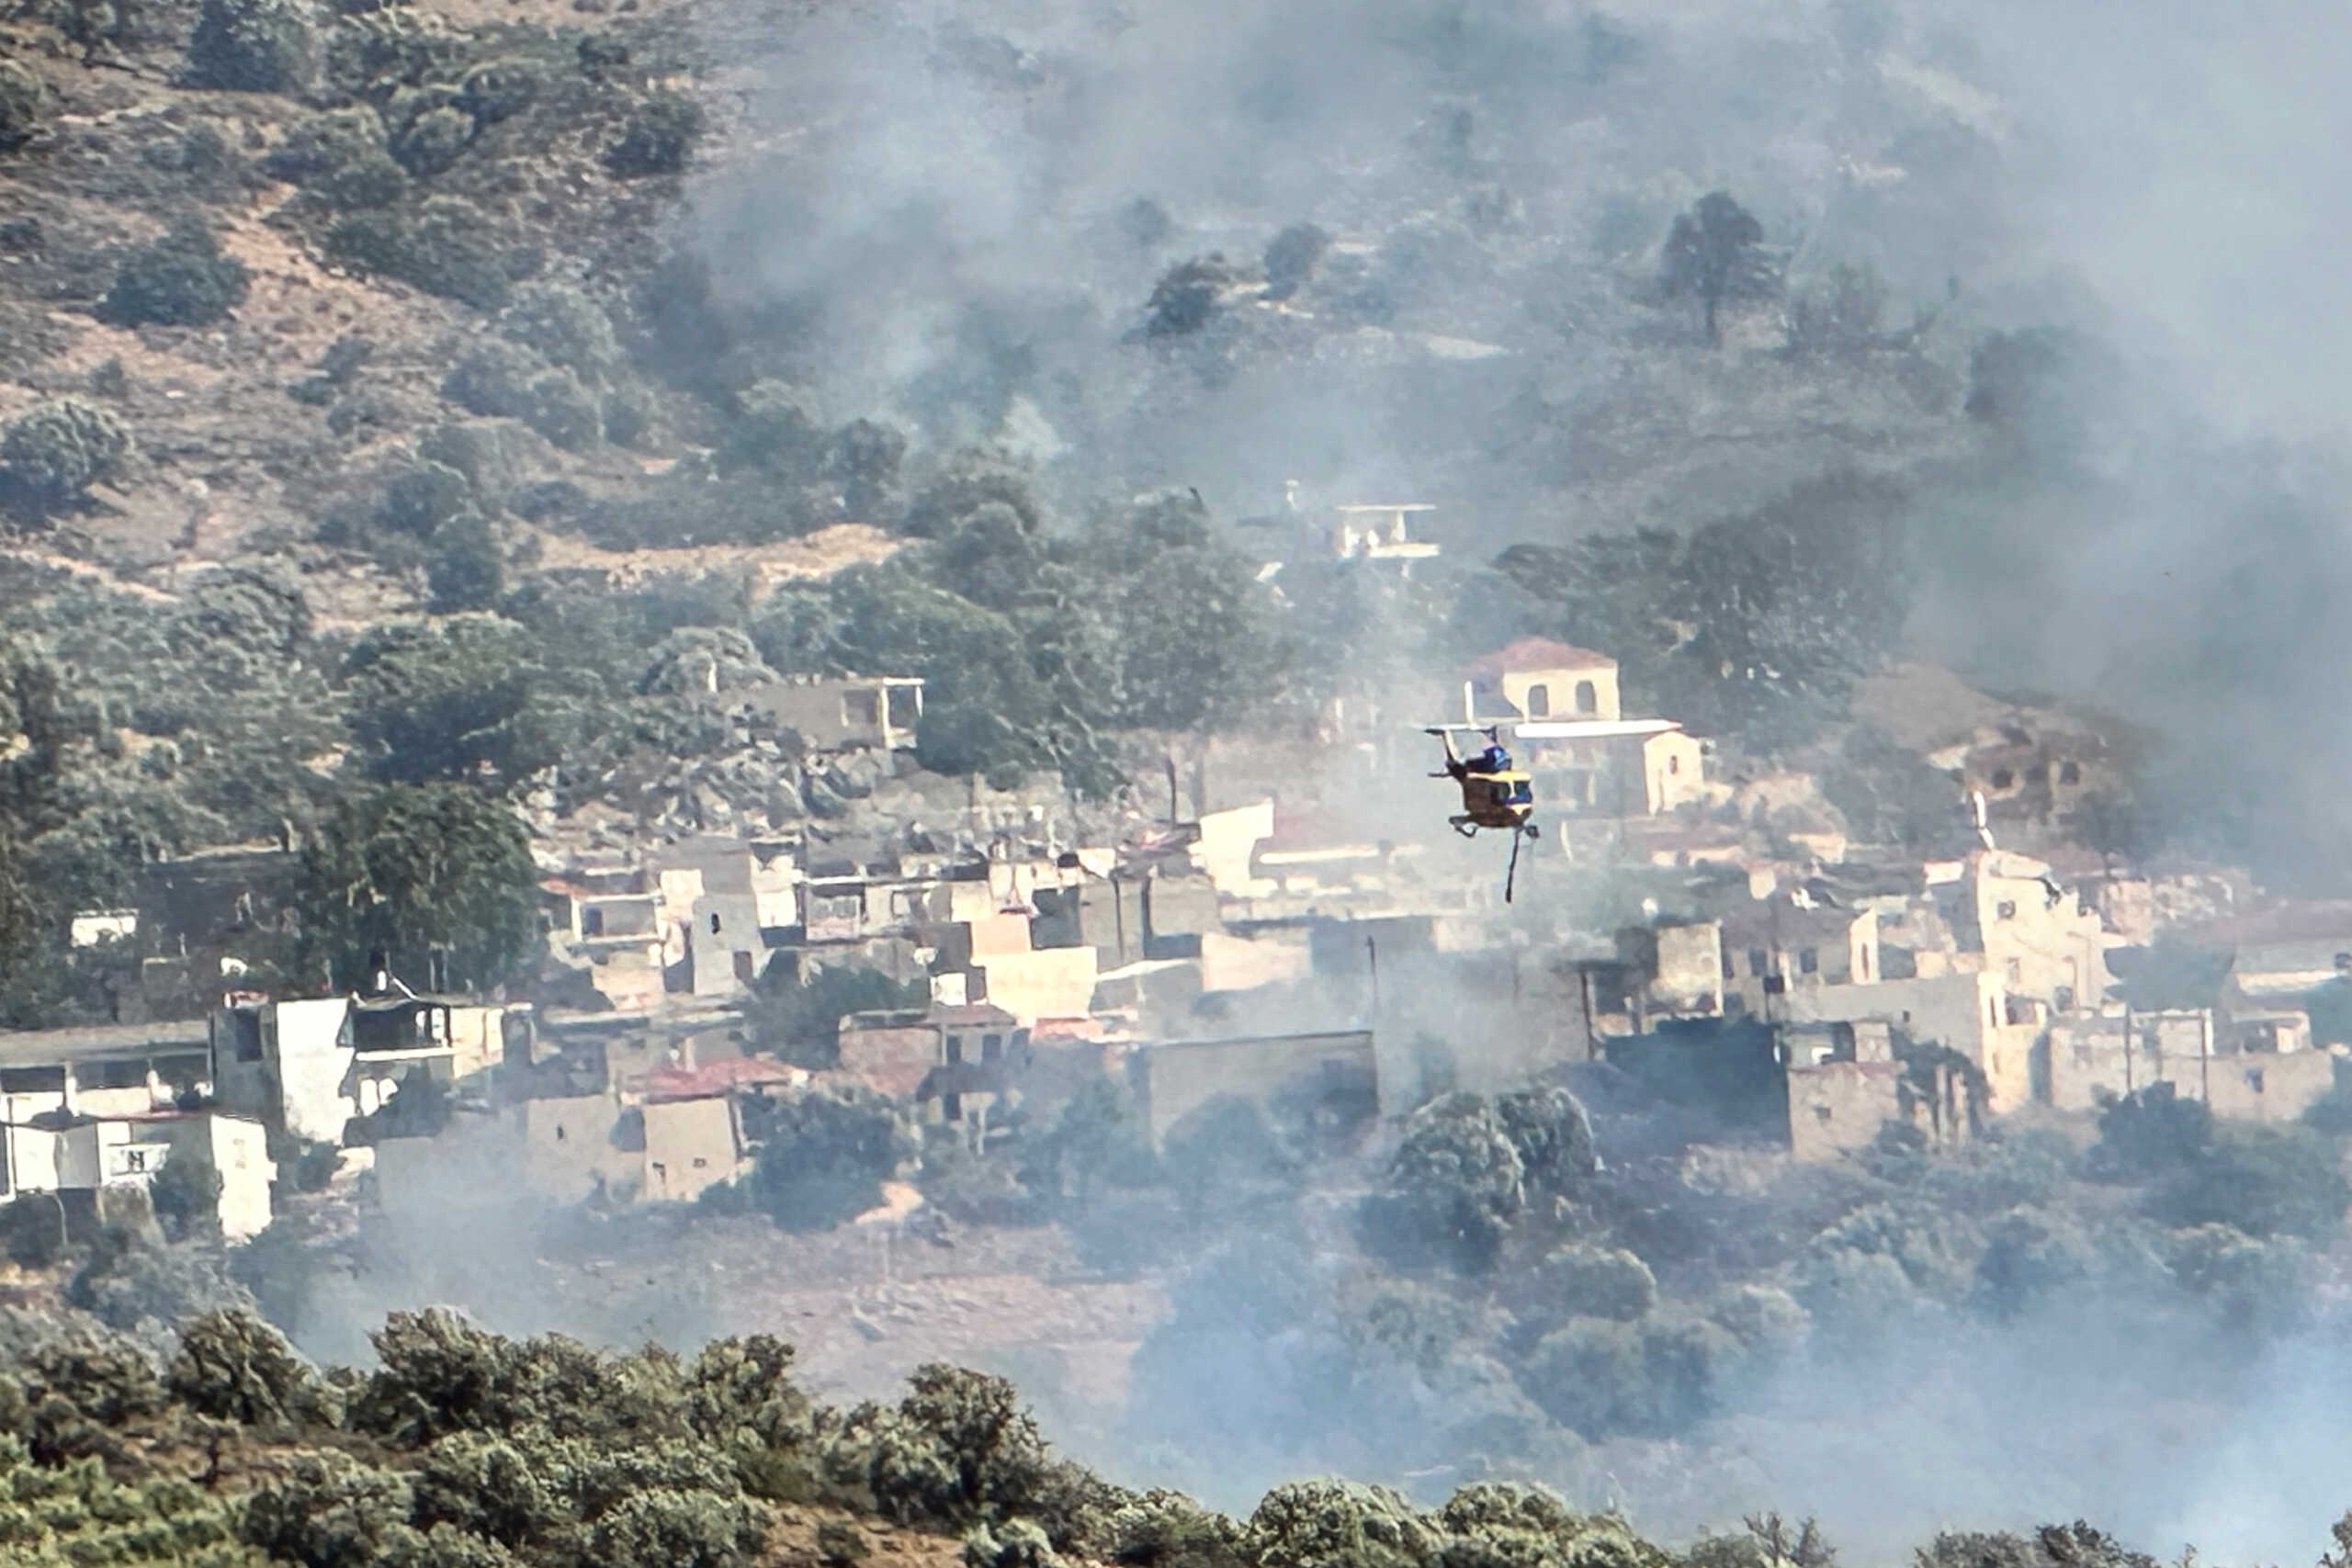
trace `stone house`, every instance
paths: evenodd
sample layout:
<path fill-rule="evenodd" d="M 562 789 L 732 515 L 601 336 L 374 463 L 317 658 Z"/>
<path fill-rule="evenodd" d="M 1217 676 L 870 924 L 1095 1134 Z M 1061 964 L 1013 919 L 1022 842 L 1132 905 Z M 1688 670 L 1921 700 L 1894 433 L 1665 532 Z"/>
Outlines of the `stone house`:
<path fill-rule="evenodd" d="M 267 1153 L 266 1130 L 256 1122 L 208 1110 L 163 1109 L 137 1113 L 97 1114 L 54 1111 L 0 1125 L 0 1194 L 54 1193 L 61 1199 L 61 1224 L 68 1199 L 84 1213 L 93 1213 L 99 1196 L 109 1190 L 145 1186 L 174 1158 L 208 1157 L 222 1181 L 217 1213 L 224 1235 L 232 1241 L 246 1239 L 269 1225 L 272 1214 L 270 1187 L 277 1170 Z"/>
<path fill-rule="evenodd" d="M 893 750 L 912 749 L 922 714 L 923 681 L 917 676 L 787 677 L 775 682 L 705 695 L 705 701 L 795 730 L 810 751 L 819 753 L 857 750 Z"/>
<path fill-rule="evenodd" d="M 1727 1003 L 1763 1017 L 1784 1018 L 1780 1003 L 1791 992 L 1869 984 L 1883 977 L 1876 911 L 1826 907 L 1798 900 L 1800 895 L 1777 891 L 1769 898 L 1739 901 L 1721 915 L 1719 960 Z"/>
<path fill-rule="evenodd" d="M 394 980 L 382 993 L 309 998 L 247 998 L 216 1011 L 210 1021 L 209 1043 L 216 1089 L 221 1105 L 312 1140 L 339 1144 L 349 1121 L 379 1111 L 412 1072 L 425 1073 L 456 1091 L 482 1090 L 512 1050 L 527 1061 L 535 1021 L 529 1006 L 414 993 Z"/>
<path fill-rule="evenodd" d="M 1378 1065 L 1373 1032 L 1367 1030 L 1167 1042 L 1133 1046 L 1124 1055 L 1128 1077 L 1149 1137 L 1156 1146 L 1186 1117 L 1216 1098 L 1235 1095 L 1267 1106 L 1284 1094 L 1318 1095 L 1378 1106 Z"/>

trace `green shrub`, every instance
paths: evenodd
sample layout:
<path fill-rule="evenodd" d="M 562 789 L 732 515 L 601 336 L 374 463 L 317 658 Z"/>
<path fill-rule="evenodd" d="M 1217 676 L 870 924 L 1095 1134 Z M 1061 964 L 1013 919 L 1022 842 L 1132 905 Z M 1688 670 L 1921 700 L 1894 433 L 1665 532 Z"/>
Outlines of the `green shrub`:
<path fill-rule="evenodd" d="M 470 493 L 481 510 L 492 513 L 502 508 L 515 479 L 515 457 L 511 449 L 508 431 L 493 422 L 464 422 L 435 425 L 417 440 L 418 457 L 455 471 L 463 476 Z"/>
<path fill-rule="evenodd" d="M 735 1447 L 752 1447 L 772 1450 L 797 1449 L 810 1443 L 814 1433 L 813 1404 L 789 1375 L 797 1353 L 791 1344 L 764 1334 L 712 1340 L 688 1367 L 683 1389 L 686 1418 L 692 1429 L 705 1439 Z"/>
<path fill-rule="evenodd" d="M 408 189 L 407 175 L 391 156 L 381 123 L 372 110 L 361 105 L 334 110 L 304 123 L 265 160 L 265 168 L 276 176 L 299 183 L 338 209 L 353 210 L 390 206 Z"/>
<path fill-rule="evenodd" d="M 1623 1248 L 1570 1246 L 1556 1249 L 1544 1259 L 1537 1284 L 1547 1303 L 1557 1303 L 1563 1316 L 1586 1316 L 1628 1322 L 1645 1315 L 1657 1303 L 1657 1285 L 1652 1271 L 1639 1258 Z"/>
<path fill-rule="evenodd" d="M 402 466 L 388 481 L 380 515 L 387 525 L 417 536 L 430 536 L 441 526 L 469 510 L 473 496 L 463 473 L 435 462 L 420 459 Z"/>
<path fill-rule="evenodd" d="M 363 4 L 345 6 L 346 16 L 333 28 L 325 53 L 325 83 L 336 96 L 383 101 L 401 89 L 448 79 L 461 59 L 468 41 L 440 14 L 403 5 L 371 6 Z"/>
<path fill-rule="evenodd" d="M 315 67 L 315 39 L 311 13 L 299 0 L 204 0 L 188 48 L 188 85 L 222 90 L 277 93 L 296 90 L 309 83 Z"/>
<path fill-rule="evenodd" d="M 553 367 L 533 378 L 528 389 L 528 404 L 522 417 L 530 427 L 555 446 L 568 451 L 582 451 L 597 444 L 603 436 L 602 409 L 599 401 L 570 369 Z"/>
<path fill-rule="evenodd" d="M 514 301 L 500 316 L 499 330 L 507 338 L 532 350 L 551 364 L 570 369 L 586 381 L 600 381 L 609 376 L 622 356 L 610 318 L 602 307 L 576 287 L 552 281 L 526 284 L 515 291 Z"/>
<path fill-rule="evenodd" d="M 499 309 L 509 299 L 518 265 L 518 254 L 503 245 L 490 218 L 474 205 L 458 197 L 434 196 L 411 213 L 395 210 L 351 212 L 337 220 L 327 231 L 324 243 L 331 257 L 345 265 L 404 281 L 426 291 L 485 310 Z"/>
<path fill-rule="evenodd" d="M 1105 1525 L 1110 1561 L 1124 1564 L 1148 1565 L 1151 1568 L 1244 1568 L 1250 1560 L 1243 1553 L 1243 1530 L 1233 1520 L 1199 1504 L 1191 1495 L 1157 1489 L 1127 1498 L 1114 1511 Z"/>
<path fill-rule="evenodd" d="M 114 281 L 96 310 L 101 320 L 120 327 L 145 324 L 204 325 L 220 320 L 245 299 L 249 285 L 247 270 L 236 258 L 222 255 L 212 233 L 198 221 L 181 224 L 153 243 L 130 250 L 118 261 Z"/>
<path fill-rule="evenodd" d="M 737 400 L 736 415 L 718 450 L 718 460 L 722 472 L 756 468 L 789 479 L 812 476 L 823 454 L 826 437 L 811 398 L 805 391 L 775 379 L 762 379 L 744 391 Z"/>
<path fill-rule="evenodd" d="M 176 1146 L 149 1183 L 148 1190 L 151 1206 L 168 1240 L 176 1241 L 220 1236 L 219 1205 L 225 1183 L 208 1145 Z"/>
<path fill-rule="evenodd" d="M 40 75 L 20 61 L 0 59 L 0 152 L 12 152 L 29 141 L 48 107 L 46 86 Z"/>
<path fill-rule="evenodd" d="M 22 1194 L 0 1208 L 0 1238 L 9 1260 L 24 1269 L 44 1269 L 53 1265 L 64 1255 L 69 1244 L 65 1215 L 61 1203 L 52 1194 Z"/>
<path fill-rule="evenodd" d="M 40 511 L 55 510 L 74 501 L 92 484 L 107 482 L 118 476 L 130 446 L 127 426 L 110 411 L 70 396 L 43 403 L 10 423 L 0 436 L 0 468 Z"/>
<path fill-rule="evenodd" d="M 993 1526 L 984 1524 L 975 1527 L 964 1540 L 961 1557 L 964 1568 L 1057 1568 L 1059 1562 L 1044 1529 L 1027 1520 L 1014 1519 Z"/>
<path fill-rule="evenodd" d="M 1366 1246 L 1380 1256 L 1408 1266 L 1442 1262 L 1466 1273 L 1491 1268 L 1507 1232 L 1525 1205 L 1524 1165 L 1508 1129 L 1482 1097 L 1460 1091 L 1426 1104 L 1408 1122 L 1406 1137 L 1391 1160 L 1381 1189 L 1364 1201 L 1359 1221 Z"/>
<path fill-rule="evenodd" d="M 1246 1534 L 1248 1555 L 1262 1568 L 1419 1568 L 1436 1560 L 1437 1532 L 1399 1495 L 1386 1488 L 1337 1481 L 1309 1481 L 1279 1485 L 1265 1495 L 1247 1524 Z"/>
<path fill-rule="evenodd" d="M 733 1568 L 751 1560 L 765 1531 L 761 1514 L 744 1499 L 695 1491 L 653 1488 L 629 1495 L 596 1520 L 591 1538 L 590 1561 L 616 1564 L 662 1564 L 665 1568 Z"/>
<path fill-rule="evenodd" d="M 616 177 L 628 178 L 673 174 L 682 170 L 705 128 L 705 118 L 698 102 L 683 95 L 666 92 L 654 95 L 633 112 L 620 139 L 605 154 L 605 168 Z"/>
<path fill-rule="evenodd" d="M 504 557 L 491 524 L 479 513 L 468 511 L 444 523 L 434 534 L 426 565 L 431 609 L 437 615 L 493 608 L 503 590 Z"/>
<path fill-rule="evenodd" d="M 477 415 L 522 419 L 531 412 L 531 383 L 547 367 L 536 350 L 499 338 L 483 338 L 458 359 L 442 383 L 441 396 Z"/>
<path fill-rule="evenodd" d="M 470 145 L 476 128 L 473 118 L 459 108 L 447 105 L 424 109 L 411 118 L 390 145 L 390 154 L 411 175 L 426 179 L 451 167 Z"/>
<path fill-rule="evenodd" d="M 839 1224 L 882 1202 L 882 1186 L 916 1150 L 911 1132 L 897 1102 L 871 1090 L 853 1086 L 807 1092 L 776 1106 L 747 1184 L 750 1201 L 786 1230 L 821 1230 Z"/>
<path fill-rule="evenodd" d="M 635 446 L 648 440 L 653 431 L 658 413 L 655 399 L 645 389 L 629 382 L 608 388 L 602 400 L 602 417 L 605 439 L 616 446 Z"/>
<path fill-rule="evenodd" d="M 1737 1345 L 1723 1328 L 1702 1320 L 1648 1318 L 1635 1325 L 1592 1318 L 1576 1318 L 1543 1339 L 1529 1359 L 1521 1378 L 1529 1393 L 1555 1420 L 1595 1440 L 1618 1433 L 1664 1437 L 1683 1429 L 1712 1409 L 1716 1382 L 1736 1358 Z"/>
<path fill-rule="evenodd" d="M 70 1281 L 69 1300 L 114 1327 L 129 1330 L 153 1320 L 165 1324 L 176 1323 L 209 1310 L 251 1310 L 255 1302 L 230 1272 L 227 1255 L 217 1246 L 164 1246 L 110 1227 L 88 1263 Z"/>
<path fill-rule="evenodd" d="M 304 1419 L 318 1413 L 322 1388 L 314 1371 L 276 1328 L 252 1313 L 214 1311 L 181 1325 L 178 1347 L 167 1371 L 167 1386 L 174 1396 L 202 1415 L 249 1425 Z"/>
<path fill-rule="evenodd" d="M 410 1523 L 413 1496 L 410 1481 L 399 1472 L 369 1467 L 339 1451 L 325 1450 L 298 1452 L 272 1483 L 256 1489 L 246 1505 L 243 1533 L 245 1541 L 276 1558 L 312 1568 L 370 1568 L 413 1552 L 421 1541 Z"/>
<path fill-rule="evenodd" d="M 459 83 L 458 105 L 482 128 L 496 124 L 526 110 L 544 87 L 546 73 L 538 63 L 526 57 L 483 62 L 469 70 Z"/>

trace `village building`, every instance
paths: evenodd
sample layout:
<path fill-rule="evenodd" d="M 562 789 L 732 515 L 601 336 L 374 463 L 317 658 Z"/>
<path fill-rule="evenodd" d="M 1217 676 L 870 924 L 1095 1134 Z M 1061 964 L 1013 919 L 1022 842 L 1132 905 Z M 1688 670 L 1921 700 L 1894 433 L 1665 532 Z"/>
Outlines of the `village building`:
<path fill-rule="evenodd" d="M 214 1074 L 208 1024 L 201 1021 L 89 1026 L 30 1032 L 0 1032 L 0 1120 L 18 1123 L 46 1112 L 120 1117 L 141 1115 L 202 1101 L 213 1092 Z"/>
<path fill-rule="evenodd" d="M 1977 1129 L 1979 1108 L 1970 1103 L 1968 1085 L 1947 1062 L 1897 1060 L 1891 1029 L 1882 1022 L 1785 1025 L 1779 1033 L 1787 1094 L 1789 1148 L 1799 1162 L 1827 1161 L 1875 1144 L 1890 1123 L 1914 1128 L 1932 1146 L 1965 1142 Z"/>
<path fill-rule="evenodd" d="M 2064 1111 L 2094 1111 L 2109 1100 L 2161 1083 L 2169 1085 L 2178 1099 L 2204 1101 L 2216 1116 L 2251 1121 L 2290 1122 L 2334 1091 L 2339 1052 L 2312 1047 L 2307 1017 L 2298 1011 L 2267 1013 L 2236 1021 L 2204 1009 L 2122 1011 L 2053 1020 L 2034 1060 L 2034 1099 Z"/>
<path fill-rule="evenodd" d="M 1882 976 L 1876 912 L 1826 907 L 1810 900 L 1800 891 L 1734 903 L 1721 916 L 1719 957 L 1726 1004 L 1765 1017 L 1781 1016 L 1781 1000 L 1793 992 L 1869 984 Z"/>
<path fill-rule="evenodd" d="M 1355 503 L 1334 506 L 1324 539 L 1329 555 L 1340 560 L 1362 560 L 1396 568 L 1400 577 L 1409 577 L 1413 563 L 1433 559 L 1442 553 L 1438 543 L 1410 537 L 1410 519 L 1437 510 L 1431 502 Z"/>
<path fill-rule="evenodd" d="M 2096 910 L 2085 908 L 2078 895 L 2058 883 L 2046 862 L 2009 852 L 1980 850 L 1969 854 L 1957 879 L 1932 882 L 1929 887 L 1959 952 L 1983 953 L 1984 965 L 2012 995 L 2032 998 L 2056 1012 L 2098 1009 L 2114 982 L 2106 956 L 2122 939 L 2107 931 Z"/>
<path fill-rule="evenodd" d="M 705 702 L 796 732 L 810 752 L 824 753 L 856 750 L 898 750 L 912 749 L 922 714 L 923 681 L 917 676 L 794 676 L 760 685 L 701 694 Z"/>
<path fill-rule="evenodd" d="M 1524 637 L 1473 663 L 1463 688 L 1464 723 L 1510 723 L 1517 728 L 1518 761 L 1534 778 L 1538 799 L 1550 810 L 1614 818 L 1663 815 L 1705 798 L 1704 746 L 1672 719 L 1627 717 L 1623 713 L 1617 661 L 1606 655 L 1549 639 Z"/>
<path fill-rule="evenodd" d="M 96 1215 L 104 1194 L 145 1186 L 173 1159 L 209 1161 L 220 1179 L 216 1217 L 229 1240 L 244 1240 L 268 1226 L 272 1214 L 270 1187 L 277 1170 L 267 1153 L 266 1131 L 258 1122 L 204 1109 L 165 1108 L 130 1113 L 49 1111 L 21 1121 L 12 1114 L 0 1127 L 0 1195 L 57 1194 L 62 1226 L 70 1205 L 84 1224 Z"/>
<path fill-rule="evenodd" d="M 1125 1055 L 1128 1080 L 1148 1134 L 1156 1147 L 1190 1115 L 1216 1099 L 1231 1096 L 1271 1107 L 1288 1096 L 1361 1105 L 1368 1116 L 1379 1109 L 1379 1072 L 1373 1032 L 1359 1030 L 1199 1040 L 1173 1040 L 1136 1045 Z"/>
<path fill-rule="evenodd" d="M 413 1072 L 429 1076 L 452 1091 L 487 1091 L 490 1077 L 512 1055 L 529 1060 L 535 1022 L 529 1006 L 415 993 L 387 975 L 370 993 L 312 998 L 243 998 L 215 1011 L 210 1021 L 209 1041 L 215 1088 L 221 1105 L 311 1140 L 340 1144 L 348 1122 L 380 1110 Z"/>
<path fill-rule="evenodd" d="M 998 1105 L 1016 1096 L 1031 1055 L 1031 1026 L 1008 1010 L 984 1001 L 902 1010 L 850 1014 L 842 1019 L 838 1038 L 840 1070 L 868 1088 L 917 1101 L 927 1120 L 952 1124 L 984 1118 Z"/>
<path fill-rule="evenodd" d="M 2032 1058 L 2051 1016 L 2045 1003 L 2007 994 L 2000 976 L 1979 968 L 1928 976 L 1792 989 L 1775 1001 L 1775 1016 L 1791 1023 L 1880 1023 L 1894 1027 L 1913 1043 L 1949 1046 L 1984 1072 L 1990 1094 L 1984 1111 L 2002 1115 L 2030 1103 L 2033 1097 Z"/>

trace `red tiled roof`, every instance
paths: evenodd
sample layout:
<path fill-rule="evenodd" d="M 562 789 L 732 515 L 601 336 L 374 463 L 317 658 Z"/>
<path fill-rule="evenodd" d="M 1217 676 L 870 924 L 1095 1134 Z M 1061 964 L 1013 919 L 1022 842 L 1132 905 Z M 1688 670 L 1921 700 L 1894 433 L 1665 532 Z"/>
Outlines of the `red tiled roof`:
<path fill-rule="evenodd" d="M 708 1097 L 765 1084 L 797 1082 L 805 1070 L 767 1058 L 743 1057 L 717 1062 L 696 1068 L 668 1066 L 655 1068 L 639 1077 L 635 1085 L 641 1095 L 648 1100 L 671 1100 Z"/>
<path fill-rule="evenodd" d="M 1577 670 L 1615 667 L 1616 660 L 1605 654 L 1546 638 L 1526 637 L 1475 661 L 1469 668 L 1473 677 L 1493 679 L 1509 672 L 1543 670 Z"/>

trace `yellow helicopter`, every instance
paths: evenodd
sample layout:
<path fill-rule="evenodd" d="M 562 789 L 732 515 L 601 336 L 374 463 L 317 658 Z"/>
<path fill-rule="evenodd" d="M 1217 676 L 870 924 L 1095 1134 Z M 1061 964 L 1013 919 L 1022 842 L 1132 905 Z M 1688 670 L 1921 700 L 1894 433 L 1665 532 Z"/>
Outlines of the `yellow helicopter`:
<path fill-rule="evenodd" d="M 1461 788 L 1463 811 L 1449 818 L 1449 825 L 1464 837 L 1475 837 L 1480 829 L 1506 831 L 1512 835 L 1512 849 L 1506 879 L 1505 900 L 1510 902 L 1514 889 L 1516 866 L 1522 840 L 1535 840 L 1540 832 L 1532 819 L 1534 805 L 1531 775 L 1516 768 L 1499 739 L 1499 726 L 1426 725 L 1423 732 L 1439 738 L 1446 752 L 1443 769 L 1429 775 L 1452 779 Z M 1485 735 L 1488 744 L 1474 757 L 1464 758 L 1456 750 L 1453 735 L 1459 730 Z"/>

